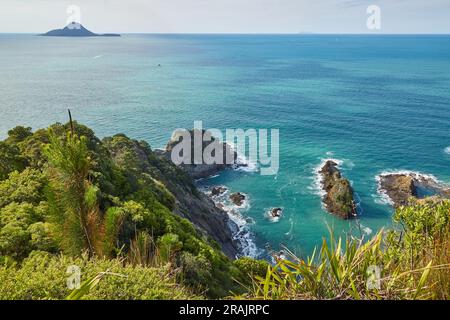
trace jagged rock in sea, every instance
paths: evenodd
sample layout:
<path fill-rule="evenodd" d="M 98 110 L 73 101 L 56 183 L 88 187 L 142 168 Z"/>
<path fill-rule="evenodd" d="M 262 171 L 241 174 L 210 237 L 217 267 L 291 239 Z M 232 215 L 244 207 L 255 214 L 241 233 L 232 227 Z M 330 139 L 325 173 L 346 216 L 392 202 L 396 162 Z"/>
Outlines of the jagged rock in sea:
<path fill-rule="evenodd" d="M 183 163 L 179 165 L 182 168 L 194 179 L 199 179 L 208 177 L 214 175 L 223 170 L 238 165 L 238 154 L 227 144 L 220 141 L 211 135 L 208 131 L 195 129 L 189 131 L 191 143 L 190 155 L 188 163 Z M 220 159 L 216 163 L 210 164 L 205 163 L 204 158 L 200 159 L 200 163 L 196 165 L 194 160 L 195 152 L 194 144 L 196 140 L 195 135 L 207 137 L 209 141 L 200 140 L 201 146 L 200 150 L 202 155 L 206 148 L 210 150 L 214 149 L 221 150 L 222 155 L 216 155 Z M 175 132 L 168 143 L 165 149 L 165 155 L 171 160 L 171 154 L 178 145 L 179 143 L 183 143 L 183 135 L 179 132 Z M 212 156 L 215 156 L 215 152 L 212 152 Z"/>
<path fill-rule="evenodd" d="M 328 211 L 333 214 L 344 219 L 350 219 L 356 217 L 357 213 L 353 194 L 353 190 L 348 179 L 343 178 L 335 162 L 330 160 L 325 163 L 325 165 L 321 168 L 320 173 L 322 176 L 322 185 L 323 189 L 326 193 L 323 199 L 323 201 Z"/>
<path fill-rule="evenodd" d="M 132 140 L 123 135 L 117 135 L 114 137 L 114 144 L 108 142 L 113 138 L 106 138 L 105 142 L 112 157 L 113 161 L 122 166 L 127 166 L 132 168 L 138 172 L 144 172 L 164 185 L 175 197 L 174 213 L 191 221 L 200 233 L 215 240 L 219 244 L 226 255 L 233 259 L 240 253 L 238 242 L 233 239 L 233 230 L 238 228 L 225 211 L 217 207 L 211 198 L 198 190 L 192 179 L 187 173 L 176 166 L 162 154 L 153 151 L 148 144 L 142 141 Z"/>
<path fill-rule="evenodd" d="M 410 203 L 411 198 L 416 199 L 422 199 L 430 197 L 450 198 L 450 187 L 438 182 L 432 177 L 412 172 L 410 173 L 400 173 L 382 174 L 379 178 L 379 190 L 388 196 L 395 208 L 407 205 Z"/>
<path fill-rule="evenodd" d="M 230 200 L 237 206 L 241 206 L 243 205 L 245 200 L 246 200 L 246 196 L 243 194 L 239 192 L 238 192 L 230 195 Z"/>
<path fill-rule="evenodd" d="M 211 189 L 211 196 L 216 196 L 224 194 L 228 189 L 226 187 L 222 186 L 216 186 Z"/>
<path fill-rule="evenodd" d="M 270 210 L 270 213 L 273 218 L 278 218 L 282 216 L 283 210 L 282 208 L 274 208 Z"/>
<path fill-rule="evenodd" d="M 80 24 L 75 22 L 73 22 L 62 29 L 58 29 L 52 30 L 44 34 L 41 34 L 41 36 L 67 37 L 120 37 L 120 35 L 118 34 L 97 34 L 90 31 Z"/>

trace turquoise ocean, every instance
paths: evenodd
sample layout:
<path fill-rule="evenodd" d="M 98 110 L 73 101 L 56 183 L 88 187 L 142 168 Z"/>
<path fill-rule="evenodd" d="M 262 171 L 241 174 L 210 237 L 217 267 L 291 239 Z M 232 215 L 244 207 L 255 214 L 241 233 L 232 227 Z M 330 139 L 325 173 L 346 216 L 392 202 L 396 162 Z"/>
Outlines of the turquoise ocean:
<path fill-rule="evenodd" d="M 276 176 L 261 176 L 258 172 L 249 170 L 230 170 L 210 179 L 199 182 L 202 187 L 222 184 L 249 195 L 248 205 L 240 211 L 250 238 L 258 248 L 270 247 L 277 250 L 283 245 L 300 255 L 309 255 L 328 233 L 328 226 L 339 236 L 351 232 L 367 237 L 384 227 L 391 227 L 392 209 L 377 191 L 376 176 L 383 172 L 406 170 L 432 175 L 443 182 L 450 183 L 450 36 L 264 35 L 125 35 L 120 38 L 49 38 L 30 35 L 0 34 L 0 138 L 7 136 L 7 130 L 17 125 L 25 125 L 38 129 L 54 123 L 67 121 L 66 109 L 71 108 L 75 119 L 93 128 L 100 138 L 122 132 L 133 138 L 147 140 L 153 148 L 162 148 L 176 128 L 192 128 L 195 121 L 203 121 L 204 128 L 274 128 L 280 130 L 280 170 Z M 361 215 L 357 221 L 343 221 L 330 215 L 322 208 L 315 170 L 327 158 L 340 160 L 343 174 L 350 179 L 356 192 Z M 283 217 L 277 222 L 267 219 L 266 212 L 272 207 L 284 207 Z"/>

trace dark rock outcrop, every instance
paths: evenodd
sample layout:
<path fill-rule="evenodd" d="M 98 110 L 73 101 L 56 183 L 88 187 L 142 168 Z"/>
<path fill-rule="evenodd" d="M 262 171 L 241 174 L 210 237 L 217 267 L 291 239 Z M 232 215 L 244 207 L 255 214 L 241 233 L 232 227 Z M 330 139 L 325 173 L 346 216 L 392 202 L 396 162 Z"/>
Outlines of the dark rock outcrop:
<path fill-rule="evenodd" d="M 187 173 L 176 166 L 164 156 L 153 151 L 148 144 L 142 141 L 132 140 L 123 135 L 118 135 L 114 137 L 114 143 L 110 142 L 112 138 L 106 139 L 105 142 L 112 157 L 114 162 L 122 166 L 126 166 L 137 172 L 142 172 L 150 177 L 158 183 L 162 183 L 170 192 L 174 197 L 173 212 L 178 215 L 191 221 L 200 233 L 206 237 L 214 239 L 219 244 L 226 255 L 233 259 L 236 257 L 239 252 L 238 244 L 233 238 L 232 230 L 237 228 L 230 219 L 225 211 L 217 207 L 211 199 L 197 189 L 192 179 Z"/>
<path fill-rule="evenodd" d="M 239 192 L 238 192 L 230 195 L 230 200 L 237 206 L 241 206 L 243 205 L 245 200 L 246 200 L 246 196 L 243 194 Z"/>
<path fill-rule="evenodd" d="M 428 176 L 415 173 L 394 173 L 390 174 L 384 174 L 379 177 L 379 190 L 388 196 L 394 207 L 398 207 L 408 205 L 412 199 L 424 199 L 430 197 L 450 198 L 450 187 L 437 182 L 436 180 Z"/>
<path fill-rule="evenodd" d="M 274 208 L 270 210 L 270 213 L 273 218 L 278 218 L 282 216 L 283 210 L 282 208 Z"/>
<path fill-rule="evenodd" d="M 62 29 L 58 29 L 52 30 L 46 33 L 41 35 L 42 36 L 65 37 L 120 37 L 120 35 L 118 34 L 97 34 L 90 31 L 82 26 L 81 24 L 73 22 L 64 28 Z"/>
<path fill-rule="evenodd" d="M 324 202 L 328 211 L 333 214 L 344 219 L 350 219 L 356 217 L 357 213 L 353 195 L 353 190 L 348 180 L 342 177 L 336 163 L 330 160 L 326 162 L 320 171 L 322 177 L 323 189 L 326 193 L 323 199 Z"/>
<path fill-rule="evenodd" d="M 411 176 L 399 174 L 391 174 L 391 175 L 380 176 L 380 188 L 390 199 L 393 203 L 395 207 L 407 205 L 410 197 L 416 197 L 416 189 L 413 178 Z"/>
<path fill-rule="evenodd" d="M 183 163 L 178 166 L 182 167 L 192 178 L 196 179 L 205 178 L 214 175 L 223 170 L 234 166 L 238 166 L 237 159 L 237 153 L 231 149 L 229 145 L 211 136 L 211 134 L 207 131 L 203 130 L 201 131 L 196 129 L 189 131 L 191 143 L 191 148 L 190 152 L 191 156 L 188 163 Z M 195 152 L 194 146 L 195 140 L 195 134 L 207 137 L 209 141 L 205 141 L 201 140 L 201 150 L 202 156 L 205 148 L 209 147 L 208 150 L 212 150 L 216 146 L 218 150 L 222 150 L 222 156 L 218 162 L 218 163 L 209 164 L 205 163 L 204 158 L 200 159 L 200 163 L 196 164 L 194 160 Z M 171 138 L 165 149 L 165 154 L 167 158 L 171 159 L 171 153 L 178 144 L 183 142 L 183 134 L 177 131 Z M 214 152 L 212 156 L 215 156 Z"/>

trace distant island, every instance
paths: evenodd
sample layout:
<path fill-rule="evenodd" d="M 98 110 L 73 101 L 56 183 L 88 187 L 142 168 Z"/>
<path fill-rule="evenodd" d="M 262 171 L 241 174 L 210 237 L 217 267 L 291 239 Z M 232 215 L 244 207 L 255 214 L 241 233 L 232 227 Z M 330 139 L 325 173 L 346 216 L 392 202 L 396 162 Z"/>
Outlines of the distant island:
<path fill-rule="evenodd" d="M 41 34 L 41 36 L 45 36 L 66 37 L 120 37 L 120 34 L 97 34 L 92 32 L 81 25 L 81 24 L 74 22 L 62 29 L 58 29 L 52 30 L 44 34 Z"/>

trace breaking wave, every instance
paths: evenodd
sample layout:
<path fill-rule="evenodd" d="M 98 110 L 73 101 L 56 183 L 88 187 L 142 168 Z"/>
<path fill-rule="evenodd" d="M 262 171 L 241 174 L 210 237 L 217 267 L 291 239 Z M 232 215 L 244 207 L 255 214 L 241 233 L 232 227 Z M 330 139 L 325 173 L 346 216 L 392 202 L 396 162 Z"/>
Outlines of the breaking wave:
<path fill-rule="evenodd" d="M 385 171 L 375 176 L 375 179 L 377 183 L 377 196 L 374 196 L 376 203 L 381 204 L 394 205 L 394 203 L 383 188 L 381 186 L 381 181 L 382 177 L 392 175 L 407 175 L 412 177 L 418 181 L 426 181 L 431 182 L 437 186 L 444 184 L 440 180 L 433 175 L 429 174 L 425 174 L 420 172 L 407 170 L 393 170 L 391 171 Z"/>

